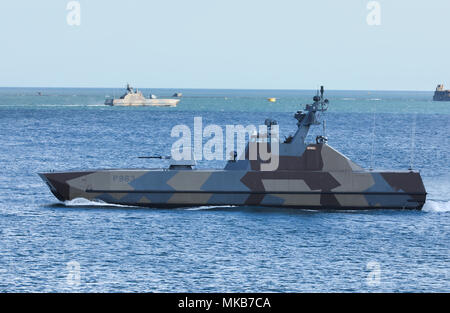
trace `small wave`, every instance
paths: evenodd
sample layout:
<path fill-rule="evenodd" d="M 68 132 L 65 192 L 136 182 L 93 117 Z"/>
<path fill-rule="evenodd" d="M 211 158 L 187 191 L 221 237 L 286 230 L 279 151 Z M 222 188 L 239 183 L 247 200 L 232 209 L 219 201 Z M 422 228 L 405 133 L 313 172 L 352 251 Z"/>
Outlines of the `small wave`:
<path fill-rule="evenodd" d="M 65 206 L 70 207 L 81 207 L 92 206 L 107 207 L 105 206 L 112 207 L 122 207 L 120 208 L 127 207 L 133 207 L 135 206 L 123 205 L 117 204 L 107 203 L 101 200 L 90 200 L 83 198 L 76 198 L 72 200 L 68 200 L 63 202 Z"/>
<path fill-rule="evenodd" d="M 192 211 L 205 210 L 215 209 L 230 208 L 236 207 L 237 206 L 229 205 L 221 205 L 223 206 L 218 205 L 216 206 L 203 206 L 187 208 L 186 210 Z"/>
<path fill-rule="evenodd" d="M 355 98 L 343 98 L 340 100 L 347 101 L 352 101 L 357 99 Z"/>
<path fill-rule="evenodd" d="M 441 201 L 427 200 L 423 208 L 423 211 L 428 212 L 440 212 L 438 213 L 445 212 L 450 212 L 450 201 Z"/>
<path fill-rule="evenodd" d="M 24 105 L 22 106 L 31 107 L 53 107 L 57 108 L 64 107 L 83 107 L 88 105 L 82 104 L 31 104 L 29 105 Z"/>
<path fill-rule="evenodd" d="M 371 101 L 380 101 L 383 99 L 377 98 L 371 98 L 367 100 Z"/>
<path fill-rule="evenodd" d="M 76 107 L 92 107 L 90 106 L 97 107 L 107 107 L 106 105 L 96 103 L 98 104 L 29 104 L 9 105 L 4 105 L 4 106 L 23 107 L 51 107 L 56 108 L 67 107 L 71 108 Z"/>

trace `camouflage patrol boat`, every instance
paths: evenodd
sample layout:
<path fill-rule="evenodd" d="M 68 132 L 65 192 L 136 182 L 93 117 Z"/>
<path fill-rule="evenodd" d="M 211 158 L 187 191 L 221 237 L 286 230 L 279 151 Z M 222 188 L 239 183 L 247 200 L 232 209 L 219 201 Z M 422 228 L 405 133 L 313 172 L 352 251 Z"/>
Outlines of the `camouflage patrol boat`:
<path fill-rule="evenodd" d="M 162 106 L 175 107 L 180 100 L 178 99 L 158 99 L 156 96 L 152 95 L 148 98 L 145 98 L 143 94 L 137 88 L 136 90 L 127 83 L 126 93 L 122 95 L 119 99 L 111 98 L 107 98 L 105 101 L 105 105 L 116 106 Z"/>
<path fill-rule="evenodd" d="M 249 154 L 254 145 L 261 145 L 263 141 L 249 140 L 245 150 L 245 157 L 229 160 L 224 169 L 193 169 L 190 163 L 174 163 L 167 169 L 108 169 L 73 172 L 51 172 L 39 174 L 55 196 L 62 201 L 78 198 L 103 201 L 109 203 L 150 207 L 177 207 L 215 205 L 282 207 L 310 209 L 421 209 L 425 203 L 426 191 L 419 172 L 413 171 L 377 171 L 365 170 L 329 145 L 325 136 L 318 136 L 315 143 L 304 143 L 310 126 L 320 124 L 316 113 L 327 110 L 329 101 L 323 98 L 323 88 L 314 98 L 314 103 L 306 106 L 305 111 L 299 111 L 294 115 L 298 127 L 295 133 L 282 142 L 278 140 L 278 167 L 273 170 L 264 170 L 265 161 L 258 158 L 249 161 Z M 267 119 L 268 133 L 276 121 Z"/>

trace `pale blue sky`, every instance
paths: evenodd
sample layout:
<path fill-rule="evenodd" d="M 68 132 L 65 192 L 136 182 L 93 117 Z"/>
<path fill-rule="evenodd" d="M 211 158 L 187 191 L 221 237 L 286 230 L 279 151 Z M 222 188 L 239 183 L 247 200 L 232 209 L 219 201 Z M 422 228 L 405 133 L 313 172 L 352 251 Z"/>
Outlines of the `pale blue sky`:
<path fill-rule="evenodd" d="M 0 86 L 101 87 L 122 87 L 127 81 L 141 88 L 234 88 L 269 89 L 314 89 L 321 83 L 329 89 L 433 90 L 438 82 L 450 85 L 450 0 L 379 0 L 381 7 L 381 26 L 369 26 L 366 21 L 368 1 L 364 0 L 275 0 L 149 0 L 81 0 L 81 26 L 68 26 L 66 20 L 66 0 L 12 1 L 1 0 L 0 5 Z"/>

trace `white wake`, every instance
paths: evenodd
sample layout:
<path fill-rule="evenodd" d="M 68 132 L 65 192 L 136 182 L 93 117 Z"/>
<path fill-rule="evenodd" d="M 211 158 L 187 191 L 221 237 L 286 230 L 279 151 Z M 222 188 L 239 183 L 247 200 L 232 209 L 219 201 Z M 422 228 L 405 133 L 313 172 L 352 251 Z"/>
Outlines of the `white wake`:
<path fill-rule="evenodd" d="M 422 211 L 429 212 L 450 212 L 450 201 L 449 197 L 450 183 L 450 175 L 448 174 L 438 177 L 424 178 L 424 182 L 426 189 L 428 193 L 426 201 Z"/>
<path fill-rule="evenodd" d="M 134 206 L 124 205 L 117 204 L 107 203 L 101 200 L 96 200 L 94 201 L 83 198 L 76 198 L 72 200 L 68 200 L 63 202 L 65 206 L 70 207 L 85 207 L 89 206 L 90 207 L 94 206 L 105 207 L 105 206 L 112 207 L 133 207 L 134 209 Z"/>
<path fill-rule="evenodd" d="M 426 200 L 425 204 L 423 208 L 423 211 L 428 212 L 450 212 L 450 201 L 440 201 L 430 200 Z"/>
<path fill-rule="evenodd" d="M 212 206 L 204 206 L 194 207 L 186 208 L 185 210 L 195 211 L 202 210 L 218 209 L 227 208 L 232 208 L 237 206 L 229 205 L 215 205 L 217 206 L 210 205 Z"/>

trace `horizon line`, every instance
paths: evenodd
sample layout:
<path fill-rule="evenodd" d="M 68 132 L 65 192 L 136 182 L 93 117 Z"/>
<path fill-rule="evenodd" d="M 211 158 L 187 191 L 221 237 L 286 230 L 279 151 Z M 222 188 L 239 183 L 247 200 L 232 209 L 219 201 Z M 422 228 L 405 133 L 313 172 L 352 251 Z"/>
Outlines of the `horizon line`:
<path fill-rule="evenodd" d="M 243 90 L 262 91 L 266 90 L 281 91 L 313 91 L 319 89 L 304 89 L 300 88 L 296 89 L 288 88 L 210 88 L 212 87 L 204 88 L 182 87 L 139 87 L 136 89 L 173 89 L 196 90 Z M 46 86 L 0 86 L 0 89 L 7 88 L 33 88 L 37 89 L 41 88 L 54 89 L 125 89 L 125 87 L 84 87 L 66 86 L 62 87 Z M 412 92 L 433 92 L 436 90 L 428 90 L 406 89 L 326 89 L 324 90 L 335 91 L 380 91 L 378 92 L 384 91 L 391 92 L 389 91 Z"/>

